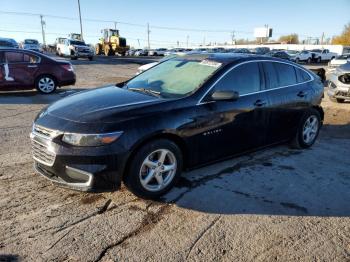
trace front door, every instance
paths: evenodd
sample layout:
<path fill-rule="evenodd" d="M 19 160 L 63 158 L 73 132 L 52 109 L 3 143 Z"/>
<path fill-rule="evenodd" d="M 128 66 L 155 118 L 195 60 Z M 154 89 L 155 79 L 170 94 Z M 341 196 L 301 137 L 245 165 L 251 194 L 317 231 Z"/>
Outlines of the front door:
<path fill-rule="evenodd" d="M 268 116 L 265 109 L 267 104 L 266 96 L 262 90 L 261 68 L 258 63 L 254 61 L 239 65 L 231 70 L 219 80 L 208 94 L 197 107 L 197 116 L 194 120 L 200 132 L 193 137 L 192 141 L 197 153 L 196 155 L 195 164 L 201 164 L 262 146 L 265 144 L 268 121 Z M 210 101 L 211 94 L 216 91 L 223 91 L 228 90 L 237 91 L 241 96 L 235 101 Z"/>

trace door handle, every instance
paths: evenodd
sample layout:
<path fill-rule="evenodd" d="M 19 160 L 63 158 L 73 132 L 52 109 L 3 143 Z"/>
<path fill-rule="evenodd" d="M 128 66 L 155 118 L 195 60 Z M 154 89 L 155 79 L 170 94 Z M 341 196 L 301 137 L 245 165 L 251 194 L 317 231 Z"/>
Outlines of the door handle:
<path fill-rule="evenodd" d="M 307 94 L 307 92 L 301 91 L 296 95 L 299 97 L 305 97 Z"/>
<path fill-rule="evenodd" d="M 265 105 L 266 105 L 266 101 L 258 99 L 254 104 L 256 107 L 261 107 Z"/>
<path fill-rule="evenodd" d="M 36 68 L 38 66 L 36 65 L 29 65 L 26 67 L 31 68 Z"/>

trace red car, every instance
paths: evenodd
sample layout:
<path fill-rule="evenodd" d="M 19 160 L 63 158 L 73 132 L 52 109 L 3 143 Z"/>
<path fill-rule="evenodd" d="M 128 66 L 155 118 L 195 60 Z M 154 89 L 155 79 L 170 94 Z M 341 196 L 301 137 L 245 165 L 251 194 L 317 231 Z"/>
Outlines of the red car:
<path fill-rule="evenodd" d="M 0 49 L 0 91 L 17 90 L 31 89 L 35 88 L 42 93 L 47 94 L 54 92 L 56 88 L 68 85 L 75 85 L 76 77 L 71 63 L 64 61 L 59 61 L 34 51 L 14 49 Z"/>

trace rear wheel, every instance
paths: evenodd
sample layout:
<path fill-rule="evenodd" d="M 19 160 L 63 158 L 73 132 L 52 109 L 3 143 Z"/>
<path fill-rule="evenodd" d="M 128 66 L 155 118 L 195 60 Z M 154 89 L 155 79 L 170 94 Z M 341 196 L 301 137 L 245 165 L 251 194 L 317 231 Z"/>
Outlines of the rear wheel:
<path fill-rule="evenodd" d="M 304 148 L 308 148 L 312 146 L 316 140 L 321 126 L 321 118 L 319 112 L 315 109 L 312 108 L 305 112 L 299 122 L 295 136 L 292 142 L 292 147 L 301 149 Z"/>
<path fill-rule="evenodd" d="M 295 63 L 297 63 L 301 62 L 300 61 L 299 57 L 298 59 L 297 57 L 295 61 L 297 62 Z"/>
<path fill-rule="evenodd" d="M 39 76 L 35 83 L 36 87 L 36 89 L 40 92 L 44 94 L 48 94 L 53 93 L 56 89 L 57 87 L 55 79 L 52 76 L 48 75 Z"/>
<path fill-rule="evenodd" d="M 164 139 L 161 139 L 150 142 L 139 149 L 131 161 L 126 176 L 124 177 L 124 181 L 127 188 L 136 195 L 143 198 L 152 199 L 158 198 L 170 190 L 178 180 L 181 174 L 182 166 L 182 155 L 180 150 L 176 144 L 171 141 Z"/>
<path fill-rule="evenodd" d="M 322 62 L 321 61 L 321 57 L 318 57 L 317 60 L 318 63 Z"/>

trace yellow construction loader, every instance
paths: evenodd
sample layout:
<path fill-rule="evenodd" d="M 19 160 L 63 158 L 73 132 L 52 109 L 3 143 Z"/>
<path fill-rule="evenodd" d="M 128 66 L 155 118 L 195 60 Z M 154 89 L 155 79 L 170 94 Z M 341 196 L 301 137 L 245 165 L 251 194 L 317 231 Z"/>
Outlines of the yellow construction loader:
<path fill-rule="evenodd" d="M 119 54 L 123 56 L 124 56 L 126 52 L 130 49 L 130 47 L 126 45 L 126 38 L 120 37 L 119 34 L 119 30 L 111 29 L 105 29 L 100 32 L 103 33 L 103 37 L 101 37 L 95 47 L 96 55 L 98 55 L 103 54 L 107 56 Z"/>

